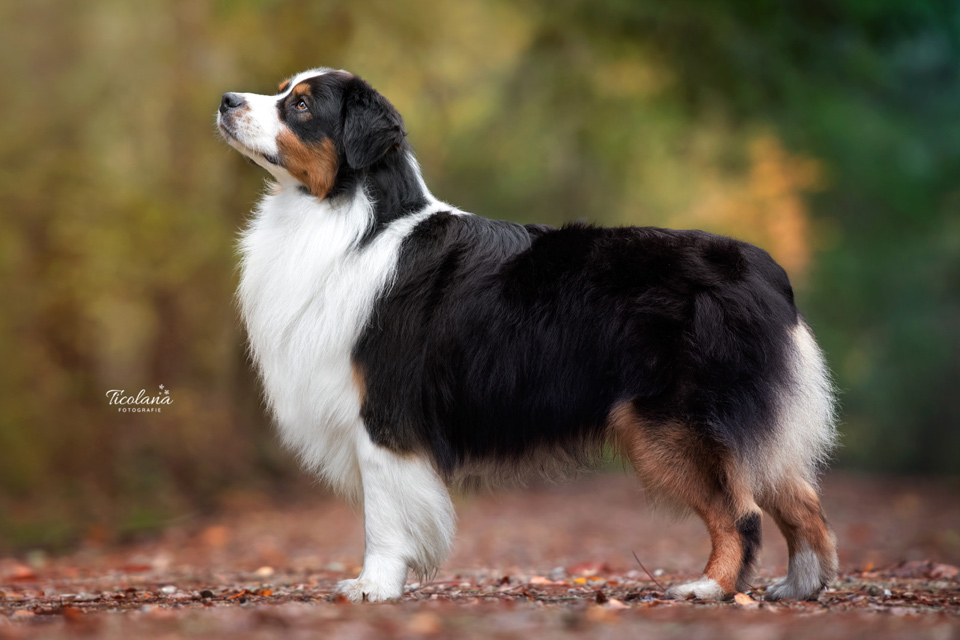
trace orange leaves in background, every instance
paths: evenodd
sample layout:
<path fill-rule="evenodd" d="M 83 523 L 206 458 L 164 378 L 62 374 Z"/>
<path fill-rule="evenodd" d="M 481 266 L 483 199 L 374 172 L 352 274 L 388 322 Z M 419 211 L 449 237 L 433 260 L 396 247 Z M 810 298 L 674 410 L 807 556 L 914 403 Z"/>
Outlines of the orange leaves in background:
<path fill-rule="evenodd" d="M 788 272 L 793 280 L 802 282 L 807 275 L 816 241 L 803 196 L 822 188 L 824 171 L 819 161 L 810 157 L 792 153 L 785 148 L 779 139 L 770 134 L 761 134 L 748 144 L 747 156 L 749 167 L 742 178 L 736 180 L 713 171 L 704 178 L 701 198 L 695 203 L 688 219 L 674 221 L 680 226 L 703 227 L 756 244 L 767 250 Z"/>

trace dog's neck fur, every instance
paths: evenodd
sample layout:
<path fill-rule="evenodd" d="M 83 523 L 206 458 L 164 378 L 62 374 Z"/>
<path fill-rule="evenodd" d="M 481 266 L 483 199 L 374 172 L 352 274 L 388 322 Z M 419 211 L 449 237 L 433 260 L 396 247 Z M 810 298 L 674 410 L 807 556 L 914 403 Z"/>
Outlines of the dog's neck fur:
<path fill-rule="evenodd" d="M 424 182 L 417 163 L 406 143 L 363 171 L 346 170 L 333 194 L 321 200 L 283 180 L 262 200 L 240 240 L 241 274 L 238 298 L 248 331 L 251 351 L 263 380 L 269 405 L 279 426 L 283 442 L 298 452 L 305 465 L 326 478 L 340 492 L 357 501 L 362 494 L 353 441 L 366 433 L 359 419 L 359 403 L 351 368 L 351 350 L 372 313 L 376 299 L 392 283 L 402 243 L 420 221 L 439 211 L 464 214 L 433 197 Z"/>
<path fill-rule="evenodd" d="M 354 500 L 361 499 L 360 477 L 352 443 L 365 433 L 359 419 L 359 403 L 351 368 L 350 351 L 371 314 L 376 298 L 392 280 L 402 241 L 423 218 L 446 206 L 434 199 L 426 188 L 411 155 L 402 168 L 402 156 L 372 169 L 349 191 L 320 200 L 284 183 L 263 199 L 240 240 L 241 274 L 238 298 L 248 332 L 252 355 L 263 379 L 268 401 L 284 442 L 298 452 L 305 465 L 329 480 L 337 490 Z"/>
<path fill-rule="evenodd" d="M 357 171 L 343 164 L 338 173 L 335 185 L 326 199 L 320 202 L 336 210 L 356 211 L 361 201 L 367 202 L 369 207 L 369 225 L 359 239 L 360 247 L 365 246 L 389 224 L 401 218 L 421 211 L 437 201 L 430 192 L 422 177 L 419 166 L 409 145 L 406 143 L 389 151 L 385 156 L 369 167 Z M 317 201 L 308 191 L 298 187 L 297 196 Z"/>
<path fill-rule="evenodd" d="M 368 171 L 364 186 L 368 196 L 374 204 L 375 231 L 399 218 L 419 211 L 426 207 L 433 198 L 424 182 L 411 150 L 405 143 L 403 147 L 392 151 Z"/>

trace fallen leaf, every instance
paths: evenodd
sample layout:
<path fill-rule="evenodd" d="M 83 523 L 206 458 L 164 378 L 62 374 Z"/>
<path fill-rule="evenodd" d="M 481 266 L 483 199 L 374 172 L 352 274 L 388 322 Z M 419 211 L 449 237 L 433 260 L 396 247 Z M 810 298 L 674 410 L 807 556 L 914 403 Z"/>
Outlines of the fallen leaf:
<path fill-rule="evenodd" d="M 30 567 L 25 565 L 16 565 L 13 572 L 6 577 L 6 581 L 14 582 L 31 581 L 35 581 L 39 578 Z"/>
<path fill-rule="evenodd" d="M 76 622 L 80 620 L 83 616 L 82 611 L 75 607 L 69 606 L 65 606 L 60 609 L 59 613 L 69 622 Z"/>
<path fill-rule="evenodd" d="M 755 601 L 748 595 L 744 593 L 737 593 L 734 597 L 734 602 L 738 605 L 743 607 L 752 608 L 759 607 L 759 602 Z"/>
<path fill-rule="evenodd" d="M 610 568 L 608 564 L 604 562 L 593 562 L 588 561 L 575 564 L 566 569 L 568 575 L 587 576 L 592 576 L 610 572 Z"/>
<path fill-rule="evenodd" d="M 960 568 L 952 565 L 938 563 L 934 563 L 929 572 L 930 577 L 934 579 L 945 580 L 955 579 L 960 573 Z"/>

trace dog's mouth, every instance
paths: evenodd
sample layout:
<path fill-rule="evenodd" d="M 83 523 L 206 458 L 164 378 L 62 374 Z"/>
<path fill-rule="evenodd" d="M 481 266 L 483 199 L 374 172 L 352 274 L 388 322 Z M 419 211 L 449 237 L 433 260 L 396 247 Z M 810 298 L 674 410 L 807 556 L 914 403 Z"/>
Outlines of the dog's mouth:
<path fill-rule="evenodd" d="M 229 123 L 222 118 L 218 117 L 217 122 L 218 129 L 225 140 L 239 151 L 252 163 L 256 164 L 255 160 L 252 156 L 258 157 L 275 166 L 281 166 L 279 157 L 252 149 L 245 145 L 238 135 L 234 132 Z"/>

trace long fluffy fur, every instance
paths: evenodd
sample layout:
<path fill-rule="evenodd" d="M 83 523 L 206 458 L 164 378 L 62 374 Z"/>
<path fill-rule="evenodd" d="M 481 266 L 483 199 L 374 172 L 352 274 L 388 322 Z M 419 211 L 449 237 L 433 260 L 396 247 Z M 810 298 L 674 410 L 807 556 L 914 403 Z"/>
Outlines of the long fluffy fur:
<path fill-rule="evenodd" d="M 352 600 L 398 598 L 408 567 L 424 575 L 439 566 L 453 539 L 453 513 L 444 482 L 483 483 L 533 467 L 545 470 L 588 464 L 607 441 L 648 448 L 630 453 L 640 476 L 656 477 L 666 497 L 688 504 L 710 522 L 757 522 L 736 535 L 743 545 L 742 557 L 708 565 L 708 577 L 673 595 L 725 593 L 748 572 L 760 538 L 756 500 L 782 512 L 788 537 L 792 520 L 809 518 L 779 498 L 785 494 L 805 496 L 835 442 L 833 389 L 821 352 L 796 308 L 787 275 L 761 248 L 699 231 L 569 225 L 558 229 L 490 220 L 464 213 L 432 197 L 405 140 L 402 118 L 382 96 L 352 74 L 318 68 L 291 78 L 277 95 L 226 94 L 217 120 L 226 141 L 272 173 L 279 187 L 263 199 L 242 238 L 239 300 L 269 404 L 283 438 L 305 464 L 365 510 L 367 546 L 363 574 L 340 587 Z M 797 545 L 796 565 L 821 582 L 829 579 L 831 546 L 813 529 Z M 697 485 L 671 479 L 653 450 L 682 455 L 705 478 Z M 823 586 L 804 577 L 791 597 Z M 711 496 L 715 490 L 725 505 L 740 505 L 728 515 Z"/>

